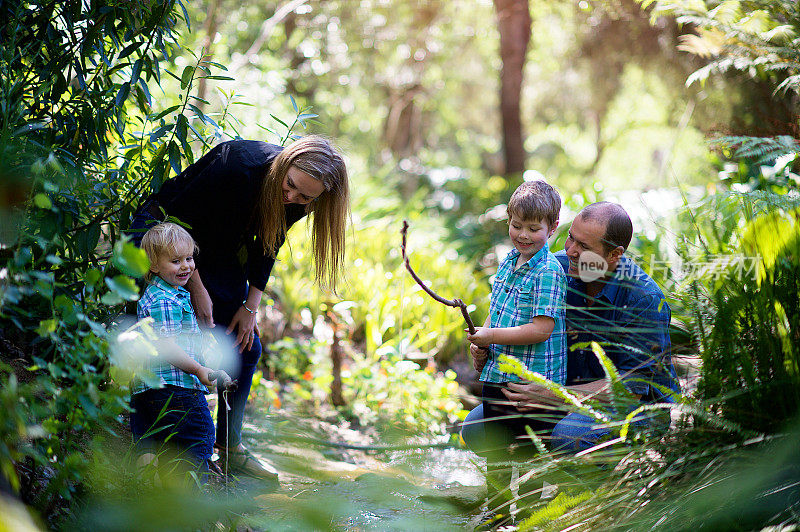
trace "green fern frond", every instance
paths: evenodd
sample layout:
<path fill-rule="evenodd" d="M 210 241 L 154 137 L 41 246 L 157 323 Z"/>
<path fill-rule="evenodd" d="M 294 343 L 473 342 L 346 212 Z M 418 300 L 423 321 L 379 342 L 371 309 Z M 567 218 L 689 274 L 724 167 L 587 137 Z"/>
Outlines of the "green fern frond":
<path fill-rule="evenodd" d="M 606 381 L 610 389 L 613 393 L 612 396 L 616 402 L 617 399 L 631 399 L 632 395 L 625 386 L 613 362 L 609 359 L 604 350 L 599 343 L 593 341 L 591 344 L 592 351 L 600 362 L 606 375 Z"/>
<path fill-rule="evenodd" d="M 505 355 L 498 356 L 499 364 L 499 369 L 504 372 L 516 375 L 523 379 L 541 386 L 545 388 L 561 399 L 567 404 L 574 406 L 580 412 L 595 419 L 600 422 L 607 423 L 611 421 L 610 417 L 604 412 L 594 408 L 582 399 L 573 394 L 564 386 L 553 382 L 547 379 L 540 374 L 527 369 L 517 358 Z"/>
<path fill-rule="evenodd" d="M 685 84 L 686 87 L 690 87 L 694 83 L 699 81 L 702 85 L 706 81 L 711 74 L 718 73 L 724 73 L 733 68 L 734 68 L 734 58 L 725 58 L 719 60 L 713 61 L 707 65 L 695 71 L 687 77 Z"/>
<path fill-rule="evenodd" d="M 740 201 L 752 214 L 748 221 L 752 220 L 759 216 L 769 215 L 776 211 L 789 212 L 800 207 L 800 197 L 792 195 L 778 195 L 765 190 L 756 190 L 749 192 L 732 193 L 731 197 L 737 197 Z"/>
<path fill-rule="evenodd" d="M 782 82 L 777 87 L 774 92 L 776 93 L 785 92 L 791 90 L 795 92 L 800 92 L 800 75 L 792 75 L 787 78 Z"/>
<path fill-rule="evenodd" d="M 570 510 L 592 498 L 593 493 L 589 491 L 585 491 L 572 495 L 563 492 L 559 493 L 547 506 L 535 512 L 521 523 L 520 527 L 520 531 L 524 531 L 533 530 L 542 525 L 550 523 L 558 519 Z"/>
<path fill-rule="evenodd" d="M 787 135 L 771 137 L 726 136 L 715 139 L 710 143 L 734 150 L 733 159 L 749 159 L 756 165 L 770 163 L 783 156 L 800 153 L 800 143 L 792 137 Z"/>
<path fill-rule="evenodd" d="M 774 81 L 779 85 L 777 91 L 791 91 L 800 94 L 800 60 L 800 9 L 797 2 L 759 1 L 749 1 L 746 6 L 740 0 L 725 0 L 719 3 L 701 0 L 697 2 L 654 0 L 645 1 L 639 0 L 642 5 L 650 6 L 653 14 L 675 16 L 679 25 L 696 28 L 697 37 L 701 42 L 705 33 L 716 35 L 713 40 L 724 42 L 724 46 L 716 48 L 711 62 L 689 76 L 686 83 L 688 87 L 696 82 L 704 83 L 711 73 L 723 73 L 732 68 L 753 77 L 765 72 L 777 77 Z M 695 47 L 702 54 L 705 47 Z M 691 45 L 685 51 L 693 52 Z"/>
<path fill-rule="evenodd" d="M 537 451 L 540 455 L 545 455 L 548 451 L 541 437 L 534 432 L 529 425 L 525 425 L 525 430 L 528 436 L 534 444 Z"/>

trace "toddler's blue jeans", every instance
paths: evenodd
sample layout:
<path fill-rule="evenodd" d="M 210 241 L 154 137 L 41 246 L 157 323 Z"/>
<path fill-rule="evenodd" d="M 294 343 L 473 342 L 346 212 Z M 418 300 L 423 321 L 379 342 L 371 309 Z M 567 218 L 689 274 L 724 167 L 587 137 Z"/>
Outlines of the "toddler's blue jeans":
<path fill-rule="evenodd" d="M 142 452 L 158 452 L 165 442 L 176 447 L 180 453 L 179 456 L 192 462 L 200 473 L 207 473 L 208 463 L 213 451 L 214 435 L 214 426 L 204 394 L 201 391 L 168 385 L 163 388 L 146 390 L 131 396 L 131 406 L 134 410 L 130 416 L 130 423 L 135 445 Z"/>

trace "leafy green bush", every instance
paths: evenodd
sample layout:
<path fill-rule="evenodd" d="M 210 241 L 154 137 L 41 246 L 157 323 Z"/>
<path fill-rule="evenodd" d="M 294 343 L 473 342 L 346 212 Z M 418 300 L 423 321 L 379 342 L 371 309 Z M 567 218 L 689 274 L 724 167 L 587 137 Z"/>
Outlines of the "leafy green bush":
<path fill-rule="evenodd" d="M 1 220 L 18 220 L 17 228 L 3 231 L 0 250 L 0 378 L 4 409 L 0 466 L 4 478 L 26 501 L 56 522 L 64 505 L 78 493 L 88 467 L 84 455 L 94 438 L 117 433 L 120 414 L 126 410 L 127 389 L 111 384 L 108 325 L 120 314 L 123 304 L 139 297 L 135 280 L 149 268 L 145 255 L 121 237 L 140 195 L 194 158 L 190 141 L 221 134 L 221 126 L 193 105 L 190 90 L 197 78 L 216 79 L 209 69 L 220 67 L 200 59 L 177 75 L 166 71 L 164 63 L 174 50 L 182 13 L 180 0 L 153 3 L 77 2 L 58 1 L 45 3 L 7 2 L 0 4 L 0 176 Z M 181 105 L 155 110 L 151 93 L 167 74 L 179 80 Z"/>
<path fill-rule="evenodd" d="M 646 8 L 652 5 L 651 15 L 653 19 L 665 15 L 676 16 L 680 23 L 693 25 L 694 33 L 683 37 L 681 46 L 684 51 L 711 58 L 708 64 L 694 72 L 687 80 L 687 86 L 697 81 L 704 82 L 713 74 L 733 70 L 745 73 L 753 78 L 765 78 L 771 81 L 777 91 L 800 91 L 800 77 L 796 63 L 797 39 L 800 28 L 800 11 L 796 2 L 789 0 L 722 0 L 636 0 Z"/>
<path fill-rule="evenodd" d="M 310 369 L 313 363 L 313 353 L 317 352 L 320 341 L 312 338 L 307 342 L 302 342 L 290 337 L 286 337 L 265 347 L 264 364 L 268 370 L 270 376 L 282 382 L 287 380 L 296 381 L 303 378 Z"/>
<path fill-rule="evenodd" d="M 716 404 L 723 415 L 747 428 L 759 431 L 775 431 L 796 415 L 800 408 L 800 303 L 800 212 L 797 198 L 763 191 L 714 195 L 684 214 L 694 220 L 694 232 L 685 232 L 682 250 L 685 263 L 698 266 L 683 282 L 684 296 L 693 299 L 691 327 L 704 363 L 699 390 L 704 398 Z"/>
<path fill-rule="evenodd" d="M 357 357 L 343 373 L 343 383 L 345 403 L 344 412 L 363 423 L 396 430 L 407 433 L 443 434 L 446 424 L 452 424 L 464 418 L 467 412 L 463 410 L 459 396 L 459 385 L 455 380 L 456 374 L 451 370 L 439 373 L 432 364 L 422 368 L 415 362 L 403 359 L 396 354 L 389 354 L 377 360 L 371 357 Z"/>
<path fill-rule="evenodd" d="M 383 346 L 376 355 L 361 353 L 348 346 L 345 350 L 348 354 L 342 368 L 342 382 L 344 405 L 337 409 L 346 417 L 357 420 L 361 424 L 408 433 L 443 434 L 446 424 L 455 423 L 467 414 L 462 408 L 455 374 L 451 369 L 445 372 L 437 371 L 433 364 L 429 363 L 422 367 L 416 362 L 406 360 L 390 347 Z M 311 407 L 311 411 L 318 411 L 321 406 L 328 404 L 333 379 L 330 341 L 313 338 L 306 340 L 287 337 L 271 344 L 266 349 L 266 366 L 280 383 L 279 388 L 260 377 L 253 384 L 266 406 L 292 404 Z"/>

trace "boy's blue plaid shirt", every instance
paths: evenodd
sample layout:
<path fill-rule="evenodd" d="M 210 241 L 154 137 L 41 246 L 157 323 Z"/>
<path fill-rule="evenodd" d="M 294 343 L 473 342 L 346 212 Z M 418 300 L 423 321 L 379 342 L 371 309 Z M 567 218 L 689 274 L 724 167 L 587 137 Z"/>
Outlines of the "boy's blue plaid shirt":
<path fill-rule="evenodd" d="M 149 316 L 153 318 L 153 329 L 159 337 L 170 338 L 192 358 L 202 363 L 201 351 L 202 343 L 202 336 L 191 304 L 189 291 L 182 287 L 173 287 L 157 276 L 153 277 L 136 306 L 139 320 Z M 190 389 L 196 389 L 208 393 L 207 389 L 196 376 L 187 373 L 168 363 L 149 359 L 145 364 L 145 369 L 151 371 L 160 381 L 162 385 L 169 384 Z M 133 394 L 145 391 L 149 387 L 137 379 L 132 389 Z"/>
<path fill-rule="evenodd" d="M 490 345 L 488 361 L 481 374 L 480 381 L 498 383 L 520 380 L 518 376 L 500 371 L 498 356 L 503 354 L 512 356 L 520 360 L 525 367 L 557 383 L 564 383 L 566 378 L 565 298 L 566 294 L 566 279 L 563 269 L 546 244 L 527 262 L 515 270 L 515 265 L 520 254 L 516 249 L 512 250 L 499 266 L 492 288 L 490 314 L 492 328 L 504 328 L 529 324 L 535 316 L 549 316 L 555 320 L 553 332 L 545 342 L 527 345 Z"/>

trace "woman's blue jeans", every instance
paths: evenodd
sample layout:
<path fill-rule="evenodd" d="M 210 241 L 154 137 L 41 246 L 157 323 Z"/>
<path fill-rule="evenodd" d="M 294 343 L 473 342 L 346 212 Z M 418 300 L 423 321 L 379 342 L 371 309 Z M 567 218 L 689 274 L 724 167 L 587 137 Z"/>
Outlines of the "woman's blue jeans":
<path fill-rule="evenodd" d="M 573 412 L 569 414 L 557 423 L 552 432 L 551 444 L 553 450 L 561 450 L 572 453 L 576 453 L 587 449 L 595 445 L 604 437 L 610 434 L 610 429 L 598 423 L 596 419 L 582 414 Z M 639 423 L 637 420 L 633 423 Z"/>
<path fill-rule="evenodd" d="M 262 350 L 260 340 L 256 334 L 251 348 L 239 354 L 241 363 L 239 373 L 230 377 L 238 382 L 238 387 L 233 391 L 227 392 L 227 404 L 231 410 L 227 411 L 225 393 L 221 388 L 218 392 L 218 404 L 216 436 L 216 445 L 223 447 L 236 447 L 241 441 L 241 435 L 245 408 L 251 388 L 253 378 Z"/>

